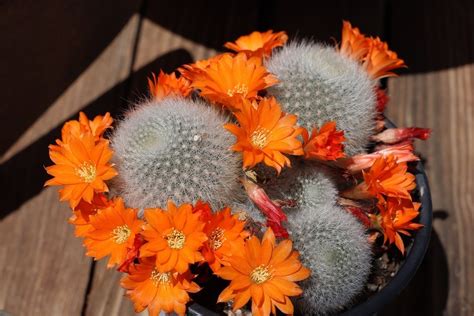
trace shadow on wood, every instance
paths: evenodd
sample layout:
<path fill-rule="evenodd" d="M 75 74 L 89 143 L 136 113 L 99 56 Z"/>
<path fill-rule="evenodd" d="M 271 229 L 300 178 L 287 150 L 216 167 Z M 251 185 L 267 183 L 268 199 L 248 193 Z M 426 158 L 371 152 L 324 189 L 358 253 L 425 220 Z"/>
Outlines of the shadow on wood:
<path fill-rule="evenodd" d="M 2 207 L 0 211 L 0 220 L 15 210 L 22 204 L 41 191 L 44 183 L 49 177 L 42 166 L 52 165 L 48 154 L 48 145 L 54 143 L 56 139 L 60 137 L 61 128 L 64 122 L 8 160 L 0 166 L 0 187 L 4 188 L 4 193 L 2 201 Z M 161 56 L 140 69 L 127 79 L 121 82 L 84 108 L 83 111 L 90 117 L 110 111 L 113 117 L 118 118 L 126 111 L 130 104 L 134 104 L 133 100 L 127 100 L 123 97 L 129 95 L 128 91 L 133 91 L 134 99 L 143 98 L 146 94 L 146 78 L 153 72 L 159 72 L 159 68 L 169 72 L 184 63 L 188 63 L 192 61 L 191 55 L 186 50 L 176 50 Z M 77 115 L 73 115 L 70 119 L 77 119 Z"/>
<path fill-rule="evenodd" d="M 138 2 L 122 0 L 116 1 L 107 0 L 86 2 L 80 1 L 53 1 L 39 2 L 35 1 L 21 2 L 7 1 L 0 6 L 9 13 L 1 15 L 0 26 L 2 42 L 0 86 L 5 87 L 2 91 L 2 106 L 0 110 L 0 121 L 4 132 L 0 133 L 0 153 L 3 154 L 36 119 L 45 111 L 109 44 L 123 28 L 132 15 L 137 11 Z M 109 11 L 113 8 L 113 14 Z"/>

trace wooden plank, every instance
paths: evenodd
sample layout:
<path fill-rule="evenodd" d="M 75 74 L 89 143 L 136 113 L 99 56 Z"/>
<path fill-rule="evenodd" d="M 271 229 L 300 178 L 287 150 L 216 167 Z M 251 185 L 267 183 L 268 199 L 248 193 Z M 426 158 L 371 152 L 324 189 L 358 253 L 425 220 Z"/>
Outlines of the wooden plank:
<path fill-rule="evenodd" d="M 429 141 L 417 144 L 417 148 L 426 160 L 426 166 L 432 193 L 434 214 L 434 229 L 430 247 L 423 263 L 415 278 L 398 299 L 384 311 L 383 315 L 474 315 L 474 271 L 474 244 L 470 235 L 474 221 L 472 210 L 474 191 L 474 170 L 472 163 L 474 156 L 474 111 L 473 107 L 474 101 L 474 34 L 473 30 L 474 4 L 470 1 L 437 1 L 405 1 L 394 3 L 390 9 L 391 46 L 407 63 L 409 67 L 404 75 L 399 78 L 389 80 L 388 86 L 391 98 L 387 115 L 401 126 L 425 126 L 433 129 L 433 136 Z"/>
<path fill-rule="evenodd" d="M 2 87 L 9 87 L 2 90 L 2 105 L 0 115 L 4 130 L 9 132 L 0 134 L 0 153 L 3 154 L 28 128 L 43 113 L 50 107 L 104 50 L 123 28 L 135 11 L 138 3 L 123 0 L 115 1 L 92 1 L 86 2 L 78 0 L 67 1 L 49 0 L 47 2 L 29 1 L 23 2 L 3 1 L 0 6 L 0 36 L 2 40 L 0 83 Z M 104 74 L 94 79 L 98 82 L 109 79 L 107 69 L 103 69 Z M 83 97 L 90 91 L 82 91 Z M 111 72 L 118 67 L 109 67 Z M 123 46 L 120 51 L 128 51 Z M 63 111 L 68 108 L 64 104 Z M 114 49 L 116 54 L 120 50 Z M 127 62 L 122 59 L 121 64 Z"/>
<path fill-rule="evenodd" d="M 422 314 L 440 315 L 444 312 L 448 315 L 472 315 L 474 311 L 474 298 L 471 294 L 474 289 L 474 274 L 472 270 L 474 263 L 474 247 L 468 234 L 472 229 L 474 222 L 472 207 L 474 188 L 472 177 L 474 170 L 471 163 L 474 158 L 474 132 L 471 127 L 474 121 L 474 112 L 472 106 L 474 99 L 473 89 L 474 83 L 474 65 L 467 65 L 454 68 L 422 74 L 411 74 L 389 81 L 391 99 L 388 115 L 399 126 L 425 126 L 433 129 L 433 137 L 428 142 L 418 144 L 417 148 L 427 160 L 426 166 L 432 193 L 435 218 L 434 225 L 434 238 L 423 267 L 419 272 L 420 277 L 407 290 L 403 298 L 414 297 L 410 302 L 400 300 L 394 307 L 398 311 L 410 308 L 417 310 Z M 417 295 L 413 295 L 421 284 L 423 291 L 416 291 Z M 433 302 L 437 309 L 433 311 Z M 424 299 L 419 299 L 422 292 Z"/>
<path fill-rule="evenodd" d="M 46 6 L 32 3 L 26 11 L 24 5 L 9 3 L 5 5 L 8 15 L 0 20 L 19 27 L 13 36 L 6 36 L 4 42 L 8 49 L 2 50 L 2 60 L 10 63 L 11 67 L 0 67 L 11 71 L 10 82 L 1 85 L 7 87 L 6 102 L 1 110 L 2 124 L 9 132 L 1 135 L 14 138 L 2 139 L 2 144 L 9 153 L 2 161 L 0 168 L 1 187 L 5 190 L 1 212 L 0 237 L 0 309 L 14 315 L 81 315 L 89 278 L 91 260 L 84 256 L 81 240 L 74 237 L 73 228 L 66 223 L 70 213 L 67 204 L 59 202 L 56 187 L 39 191 L 45 176 L 43 166 L 50 164 L 47 154 L 47 144 L 59 135 L 59 130 L 64 120 L 77 115 L 77 111 L 86 106 L 91 112 L 101 105 L 90 100 L 104 93 L 117 103 L 123 95 L 112 89 L 113 93 L 105 93 L 124 78 L 123 74 L 130 70 L 138 18 L 132 16 L 137 10 L 136 5 L 126 1 L 108 1 L 92 4 L 79 1 L 50 3 Z M 118 7 L 111 19 L 108 10 L 113 5 Z M 24 52 L 32 53 L 31 59 L 24 57 Z M 113 50 L 105 48 L 112 42 Z M 108 25 L 104 26 L 104 20 L 108 20 Z M 19 142 L 18 135 L 24 135 Z M 52 110 L 46 110 L 53 104 Z"/>
<path fill-rule="evenodd" d="M 146 94 L 146 78 L 152 71 L 158 73 L 160 69 L 168 72 L 172 71 L 182 64 L 192 62 L 193 60 L 206 58 L 216 53 L 216 49 L 220 49 L 226 41 L 233 40 L 240 35 L 248 33 L 255 29 L 257 25 L 257 7 L 251 0 L 227 3 L 217 2 L 204 6 L 197 2 L 186 2 L 186 9 L 174 5 L 170 1 L 150 2 L 141 26 L 136 58 L 133 68 L 131 102 L 141 98 Z M 96 267 L 87 306 L 86 315 L 107 315 L 113 316 L 133 314 L 133 306 L 129 300 L 123 296 L 123 291 L 119 284 L 120 274 L 113 270 L 108 270 L 101 261 Z"/>
<path fill-rule="evenodd" d="M 84 256 L 80 240 L 74 237 L 72 227 L 66 223 L 70 212 L 66 204 L 59 204 L 56 189 L 46 189 L 41 194 L 30 200 L 14 213 L 4 219 L 0 224 L 0 284 L 0 310 L 4 310 L 14 315 L 78 315 L 82 309 L 83 297 L 88 280 L 90 260 Z"/>

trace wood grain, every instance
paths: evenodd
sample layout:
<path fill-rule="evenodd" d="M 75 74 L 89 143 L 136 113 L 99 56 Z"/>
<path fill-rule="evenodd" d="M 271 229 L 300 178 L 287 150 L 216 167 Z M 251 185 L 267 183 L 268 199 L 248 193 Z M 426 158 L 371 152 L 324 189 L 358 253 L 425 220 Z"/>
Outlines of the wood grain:
<path fill-rule="evenodd" d="M 474 156 L 474 131 L 472 127 L 474 120 L 474 24 L 474 3 L 468 0 L 450 1 L 437 0 L 431 1 L 391 1 L 386 23 L 391 46 L 406 61 L 408 68 L 401 77 L 389 79 L 388 87 L 391 99 L 387 114 L 399 126 L 425 126 L 433 129 L 433 135 L 429 141 L 417 143 L 417 148 L 426 160 L 426 168 L 432 193 L 434 216 L 434 228 L 430 247 L 423 263 L 415 278 L 398 299 L 384 311 L 386 315 L 474 315 L 474 272 L 474 244 L 470 235 L 474 221 L 472 206 L 474 191 L 474 170 L 472 163 Z"/>
<path fill-rule="evenodd" d="M 466 65 L 461 67 L 421 74 L 406 75 L 389 81 L 391 99 L 388 115 L 398 126 L 425 126 L 433 129 L 433 136 L 429 141 L 417 144 L 417 148 L 427 160 L 426 169 L 431 187 L 435 217 L 434 226 L 435 236 L 440 242 L 429 250 L 424 267 L 419 271 L 420 275 L 424 274 L 425 285 L 432 285 L 424 288 L 423 301 L 417 296 L 413 296 L 412 304 L 406 304 L 403 300 L 397 301 L 394 314 L 410 315 L 409 310 L 414 309 L 420 312 L 431 311 L 430 315 L 470 315 L 474 315 L 474 274 L 472 270 L 474 266 L 474 245 L 468 233 L 474 224 L 472 209 L 474 186 L 472 162 L 474 158 L 474 132 L 471 128 L 474 121 L 473 105 L 474 101 L 474 65 Z M 438 275 L 440 265 L 446 265 L 445 274 L 449 271 L 448 280 L 442 275 Z M 418 284 L 414 283 L 406 290 L 410 293 Z M 441 212 L 445 219 L 436 219 Z M 446 294 L 446 287 L 450 290 Z M 432 257 L 435 252 L 437 257 Z"/>
<path fill-rule="evenodd" d="M 474 130 L 470 129 L 474 121 L 474 4 L 471 0 L 363 1 L 336 0 L 329 3 L 298 1 L 208 1 L 205 6 L 201 2 L 150 1 L 128 2 L 106 1 L 102 3 L 68 2 L 49 0 L 46 8 L 38 8 L 33 1 L 23 7 L 17 3 L 2 3 L 0 30 L 5 30 L 12 24 L 18 25 L 16 34 L 5 33 L 6 57 L 1 60 L 10 62 L 0 69 L 8 74 L 0 76 L 5 92 L 5 105 L 0 111 L 2 125 L 11 132 L 1 134 L 1 184 L 8 188 L 7 195 L 19 207 L 1 213 L 0 232 L 0 309 L 15 315 L 133 315 L 133 307 L 118 284 L 122 274 L 106 268 L 105 260 L 92 265 L 66 221 L 69 214 L 67 205 L 58 203 L 55 188 L 26 194 L 20 189 L 37 186 L 38 174 L 45 173 L 37 157 L 43 155 L 47 147 L 41 143 L 54 134 L 63 121 L 84 107 L 94 113 L 105 109 L 123 112 L 123 100 L 132 104 L 146 94 L 146 76 L 161 69 L 170 72 L 181 64 L 213 55 L 228 41 L 257 29 L 288 30 L 290 35 L 309 36 L 322 41 L 339 37 L 341 19 L 348 19 L 368 34 L 382 36 L 410 67 L 401 77 L 387 81 L 391 101 L 387 114 L 398 126 L 419 126 L 433 128 L 433 136 L 429 141 L 417 144 L 417 148 L 427 160 L 426 166 L 432 192 L 435 215 L 434 230 L 429 251 L 416 277 L 396 301 L 379 314 L 384 315 L 474 315 L 474 244 L 470 235 L 474 221 L 472 210 L 474 190 Z M 111 5 L 114 17 L 109 19 Z"/>
<path fill-rule="evenodd" d="M 90 259 L 85 257 L 81 241 L 74 237 L 72 227 L 66 223 L 70 213 L 67 205 L 58 203 L 57 190 L 51 187 L 26 203 L 14 213 L 4 219 L 0 224 L 0 285 L 0 308 L 14 315 L 79 315 L 82 308 L 83 298 L 88 280 Z"/>
<path fill-rule="evenodd" d="M 8 18 L 21 25 L 21 30 L 28 34 L 27 41 L 34 43 L 38 34 L 45 29 L 54 32 L 54 27 L 46 22 L 60 20 L 65 30 L 58 30 L 58 34 L 66 34 L 70 36 L 56 40 L 67 42 L 61 50 L 49 53 L 57 59 L 44 58 L 42 67 L 30 69 L 37 80 L 36 85 L 31 86 L 30 94 L 24 92 L 15 97 L 24 99 L 18 104 L 7 102 L 2 108 L 2 125 L 14 134 L 23 135 L 14 141 L 2 158 L 1 181 L 10 199 L 16 199 L 19 206 L 16 210 L 3 210 L 0 225 L 0 309 L 14 315 L 80 315 L 84 305 L 92 260 L 87 257 L 79 239 L 74 237 L 73 228 L 66 222 L 71 213 L 67 204 L 58 202 L 57 188 L 47 188 L 25 201 L 23 191 L 31 186 L 38 186 L 33 181 L 45 173 L 42 165 L 51 162 L 31 163 L 47 151 L 47 145 L 35 146 L 40 138 L 49 137 L 50 131 L 83 108 L 96 98 L 124 79 L 130 70 L 139 17 L 133 15 L 138 6 L 124 4 L 117 12 L 117 17 L 109 20 L 109 25 L 115 25 L 120 29 L 107 32 L 103 30 L 88 32 L 90 25 L 82 27 L 83 33 L 66 29 L 78 26 L 74 22 L 89 23 L 103 23 L 104 19 L 93 6 L 85 4 L 74 10 L 66 4 L 50 3 L 51 6 L 37 14 L 34 7 L 24 7 L 8 4 Z M 44 25 L 29 24 L 25 21 L 19 22 L 26 13 L 35 16 L 32 21 L 40 20 Z M 20 44 L 15 39 L 6 38 L 7 45 L 13 45 L 12 52 L 20 51 Z M 18 158 L 27 146 L 31 156 L 25 161 Z M 51 95 L 42 98 L 43 92 L 35 93 L 39 85 L 48 90 Z M 11 79 L 18 75 L 12 66 L 1 70 L 11 70 Z M 14 166 L 25 177 L 18 177 L 13 169 L 5 166 Z M 77 62 L 91 52 L 91 56 L 76 67 Z M 12 55 L 1 59 L 13 62 L 18 58 Z M 51 93 L 62 86 L 65 92 Z M 22 84 L 12 81 L 8 86 L 12 87 Z M 48 87 L 47 83 L 50 78 L 55 85 Z M 46 108 L 43 112 L 38 111 L 37 105 Z M 124 95 L 115 95 L 116 103 Z M 29 106 L 21 107 L 26 99 Z M 62 80 L 70 85 L 57 84 Z M 70 78 L 72 72 L 78 78 Z M 18 114 L 13 120 L 10 115 Z M 35 102 L 49 102 L 41 105 Z M 19 111 L 26 113 L 20 116 Z"/>

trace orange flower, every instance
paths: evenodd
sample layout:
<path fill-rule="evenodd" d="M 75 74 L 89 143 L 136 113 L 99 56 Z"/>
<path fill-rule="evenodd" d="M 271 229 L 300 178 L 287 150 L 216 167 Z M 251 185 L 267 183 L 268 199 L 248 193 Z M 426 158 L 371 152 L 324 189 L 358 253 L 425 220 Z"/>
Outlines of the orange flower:
<path fill-rule="evenodd" d="M 317 127 L 314 127 L 310 138 L 306 129 L 303 130 L 303 134 L 305 158 L 310 159 L 312 158 L 322 160 L 335 160 L 345 156 L 343 143 L 345 139 L 343 131 L 336 130 L 336 122 L 331 121 L 324 124 L 318 132 Z"/>
<path fill-rule="evenodd" d="M 372 38 L 370 39 L 369 50 L 364 62 L 363 65 L 366 70 L 373 79 L 378 79 L 393 76 L 397 75 L 391 71 L 395 69 L 401 68 L 406 66 L 403 60 L 398 58 L 396 53 L 388 49 L 388 45 L 386 42 L 382 42 L 378 37 L 374 39 Z"/>
<path fill-rule="evenodd" d="M 273 30 L 269 30 L 263 33 L 255 31 L 248 35 L 239 37 L 234 43 L 228 41 L 224 46 L 227 48 L 232 50 L 236 52 L 243 52 L 247 54 L 247 56 L 266 57 L 270 56 L 272 51 L 275 47 L 279 47 L 284 45 L 288 39 L 288 37 L 285 32 L 281 32 L 273 33 Z"/>
<path fill-rule="evenodd" d="M 90 224 L 89 218 L 97 213 L 98 209 L 103 209 L 113 205 L 113 201 L 109 201 L 106 196 L 102 193 L 95 193 L 91 203 L 81 200 L 77 206 L 73 211 L 73 216 L 69 218 L 69 222 L 75 226 L 75 237 L 85 237 L 88 232 L 94 228 Z"/>
<path fill-rule="evenodd" d="M 276 308 L 287 314 L 293 314 L 293 306 L 289 297 L 299 295 L 303 292 L 295 282 L 303 280 L 310 276 L 310 270 L 303 266 L 298 258 L 298 253 L 292 250 L 292 241 L 284 240 L 277 245 L 275 243 L 275 237 L 270 227 L 264 235 L 261 243 L 254 235 L 246 242 L 245 251 L 241 254 L 232 256 L 229 260 L 229 266 L 222 267 L 216 274 L 222 278 L 231 281 L 230 285 L 224 289 L 218 298 L 218 302 L 233 300 L 233 307 L 234 311 L 242 307 L 251 299 L 252 303 L 252 315 L 265 315 L 276 314 Z"/>
<path fill-rule="evenodd" d="M 203 71 L 207 69 L 210 65 L 215 63 L 223 57 L 223 56 L 228 55 L 231 57 L 234 55 L 230 53 L 222 53 L 224 54 L 219 54 L 208 59 L 196 61 L 195 63 L 191 64 L 186 64 L 178 68 L 178 70 L 181 74 L 181 76 L 187 79 L 192 82 L 193 80 L 194 82 L 195 77 L 203 73 Z"/>
<path fill-rule="evenodd" d="M 125 208 L 122 198 L 117 198 L 112 206 L 96 211 L 98 213 L 89 217 L 92 228 L 86 235 L 84 243 L 87 249 L 87 255 L 93 257 L 97 260 L 110 255 L 107 267 L 112 267 L 117 264 L 120 265 L 126 258 L 129 249 L 133 248 L 136 234 L 139 233 L 144 222 L 138 219 L 136 209 Z"/>
<path fill-rule="evenodd" d="M 207 222 L 211 220 L 212 216 L 212 210 L 209 204 L 200 200 L 198 200 L 194 206 L 193 209 L 193 213 L 199 214 L 199 219 L 204 222 Z"/>
<path fill-rule="evenodd" d="M 194 76 L 192 83 L 193 87 L 200 90 L 201 96 L 213 102 L 216 102 L 228 107 L 232 110 L 236 110 L 240 109 L 241 99 L 256 100 L 259 91 L 264 89 L 277 83 L 277 78 L 267 72 L 266 68 L 262 66 L 261 59 L 254 57 L 248 58 L 244 53 L 240 53 L 234 57 L 228 54 L 222 56 L 218 59 L 212 61 L 209 66 L 203 69 Z"/>
<path fill-rule="evenodd" d="M 80 111 L 79 117 L 79 121 L 81 125 L 95 137 L 96 141 L 100 138 L 107 129 L 111 128 L 113 121 L 108 111 L 104 116 L 99 115 L 95 117 L 91 122 L 84 113 Z"/>
<path fill-rule="evenodd" d="M 274 97 L 262 99 L 256 107 L 248 101 L 242 102 L 242 111 L 234 113 L 241 127 L 234 124 L 227 124 L 223 126 L 237 137 L 237 143 L 232 146 L 232 150 L 243 152 L 243 168 L 251 168 L 263 161 L 265 164 L 274 168 L 279 172 L 285 166 L 291 166 L 290 160 L 283 154 L 300 155 L 304 154 L 301 143 L 297 137 L 302 133 L 302 129 L 296 126 L 297 118 L 295 115 L 282 113 L 280 106 Z"/>
<path fill-rule="evenodd" d="M 79 138 L 72 134 L 68 138 L 67 142 L 59 146 L 51 145 L 49 153 L 51 160 L 56 164 L 46 168 L 47 173 L 54 177 L 46 182 L 44 186 L 62 185 L 65 187 L 59 191 L 61 201 L 68 200 L 73 210 L 82 199 L 86 202 L 91 203 L 94 193 L 108 192 L 108 188 L 105 182 L 118 174 L 109 161 L 114 153 L 110 150 L 108 141 L 102 139 L 96 143 L 93 135 L 86 134 Z"/>
<path fill-rule="evenodd" d="M 168 313 L 175 313 L 179 315 L 185 315 L 186 309 L 186 304 L 190 299 L 188 293 L 194 293 L 200 290 L 199 286 L 195 283 L 191 281 L 192 275 L 188 273 L 181 275 L 175 272 L 160 272 L 156 269 L 155 264 L 156 258 L 151 257 L 147 258 L 143 258 L 138 265 L 132 265 L 130 268 L 130 274 L 121 279 L 121 286 L 127 290 L 126 295 L 133 301 L 136 313 L 141 312 L 147 308 L 149 316 L 158 316 L 161 311 Z"/>
<path fill-rule="evenodd" d="M 396 76 L 396 74 L 390 71 L 400 68 L 405 67 L 404 61 L 398 58 L 396 53 L 388 49 L 388 45 L 386 42 L 382 42 L 379 37 L 374 38 L 368 37 L 361 33 L 358 28 L 353 28 L 348 21 L 343 21 L 342 39 L 339 50 L 342 54 L 348 56 L 357 61 L 362 62 L 362 65 L 373 79 L 378 79 L 391 76 Z"/>
<path fill-rule="evenodd" d="M 390 197 L 401 198 L 412 200 L 409 191 L 414 189 L 416 187 L 415 176 L 407 171 L 407 164 L 404 162 L 397 162 L 396 157 L 392 154 L 389 155 L 380 157 L 376 159 L 372 166 L 367 172 L 363 172 L 364 181 L 353 189 L 349 191 L 344 192 L 344 196 L 351 198 L 368 198 L 379 197 L 383 195 Z"/>
<path fill-rule="evenodd" d="M 351 26 L 351 23 L 347 21 L 343 21 L 342 37 L 339 50 L 341 53 L 357 61 L 363 61 L 367 54 L 369 50 L 369 39 L 360 33 L 359 29 Z"/>
<path fill-rule="evenodd" d="M 242 253 L 244 246 L 244 240 L 249 234 L 244 230 L 245 222 L 238 219 L 238 215 L 232 215 L 230 208 L 225 208 L 222 210 L 212 214 L 210 220 L 206 224 L 204 231 L 208 238 L 201 252 L 213 271 L 218 271 L 224 263 L 225 265 L 228 258 L 235 254 Z"/>
<path fill-rule="evenodd" d="M 91 122 L 83 112 L 80 112 L 79 116 L 79 120 L 71 120 L 65 123 L 62 128 L 61 133 L 61 140 L 57 139 L 56 141 L 56 145 L 50 145 L 50 150 L 57 151 L 61 151 L 61 146 L 68 142 L 71 137 L 81 138 L 85 135 L 92 135 L 96 142 L 100 141 L 104 132 L 112 126 L 113 120 L 108 112 L 104 116 L 98 115 Z"/>
<path fill-rule="evenodd" d="M 393 242 L 403 255 L 405 251 L 404 244 L 400 234 L 410 236 L 409 230 L 416 230 L 424 226 L 422 224 L 414 223 L 411 221 L 417 217 L 418 217 L 421 204 L 404 199 L 389 198 L 385 201 L 382 197 L 377 205 L 380 211 L 380 215 L 375 215 L 373 214 L 369 215 L 375 223 L 375 227 L 379 227 L 384 236 L 384 243 L 393 244 Z"/>
<path fill-rule="evenodd" d="M 177 78 L 175 73 L 165 74 L 161 69 L 159 75 L 157 78 L 153 72 L 152 75 L 152 79 L 148 78 L 148 84 L 149 90 L 151 94 L 155 100 L 160 100 L 167 96 L 171 95 L 175 95 L 187 97 L 192 91 L 190 83 L 187 79 L 183 77 Z"/>
<path fill-rule="evenodd" d="M 199 251 L 203 244 L 207 239 L 206 235 L 203 230 L 205 224 L 199 220 L 200 213 L 193 213 L 192 205 L 188 204 L 183 204 L 177 208 L 173 202 L 169 201 L 167 206 L 168 210 L 157 209 L 145 209 L 145 218 L 147 223 L 142 234 L 147 243 L 142 246 L 140 253 L 141 257 L 156 256 L 156 263 L 157 267 L 160 272 L 168 272 L 174 269 L 180 273 L 185 273 L 188 269 L 188 265 L 204 259 Z"/>

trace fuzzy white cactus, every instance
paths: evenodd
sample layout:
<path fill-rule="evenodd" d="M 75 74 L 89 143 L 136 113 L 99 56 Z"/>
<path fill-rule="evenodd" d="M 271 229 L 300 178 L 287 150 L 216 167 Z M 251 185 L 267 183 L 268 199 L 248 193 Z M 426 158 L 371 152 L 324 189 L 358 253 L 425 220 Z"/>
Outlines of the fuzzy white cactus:
<path fill-rule="evenodd" d="M 172 199 L 175 203 L 194 202 L 200 199 L 209 203 L 217 209 L 243 195 L 239 179 L 241 171 L 241 163 L 239 155 L 228 150 L 234 141 L 232 136 L 223 129 L 226 119 L 212 107 L 202 102 L 181 98 L 167 98 L 161 101 L 151 101 L 128 113 L 123 121 L 119 123 L 111 139 L 113 148 L 115 152 L 114 159 L 119 175 L 115 184 L 117 191 L 128 204 L 140 209 L 152 207 L 164 207 L 168 199 Z"/>
<path fill-rule="evenodd" d="M 311 163 L 294 160 L 292 169 L 287 169 L 277 178 L 273 178 L 264 186 L 272 199 L 292 200 L 296 203 L 296 207 L 284 208 L 289 220 L 285 225 L 289 232 L 295 248 L 301 253 L 301 262 L 311 269 L 312 274 L 309 279 L 300 283 L 304 291 L 301 298 L 295 300 L 303 315 L 315 315 L 336 312 L 350 304 L 355 297 L 363 291 L 368 276 L 371 270 L 371 250 L 364 227 L 349 213 L 336 205 L 338 191 L 334 183 L 331 169 L 315 163 Z"/>
<path fill-rule="evenodd" d="M 292 42 L 275 52 L 266 63 L 268 70 L 277 76 L 281 83 L 269 88 L 270 94 L 274 95 L 282 105 L 285 111 L 298 115 L 300 124 L 306 128 L 321 127 L 326 121 L 336 121 L 338 130 L 344 130 L 347 141 L 345 149 L 347 154 L 351 155 L 364 152 L 369 142 L 369 136 L 373 134 L 376 111 L 375 81 L 371 80 L 367 74 L 357 62 L 341 54 L 333 47 L 305 41 Z"/>
<path fill-rule="evenodd" d="M 364 227 L 348 212 L 333 204 L 329 203 L 324 205 L 312 206 L 302 206 L 292 212 L 288 212 L 289 221 L 287 227 L 295 247 L 301 253 L 301 260 L 312 272 L 311 277 L 301 283 L 304 292 L 301 298 L 296 300 L 296 304 L 303 315 L 313 315 L 333 313 L 339 311 L 350 304 L 363 290 L 371 270 L 371 250 Z"/>
<path fill-rule="evenodd" d="M 264 187 L 269 196 L 273 199 L 296 203 L 296 205 L 314 205 L 325 204 L 329 201 L 335 202 L 337 199 L 338 191 L 334 183 L 333 176 L 330 169 L 323 165 L 316 163 L 302 160 L 295 157 L 292 161 L 292 168 L 287 168 L 283 170 L 280 176 L 275 176 L 275 172 L 268 168 L 259 168 L 259 176 L 266 179 Z"/>

